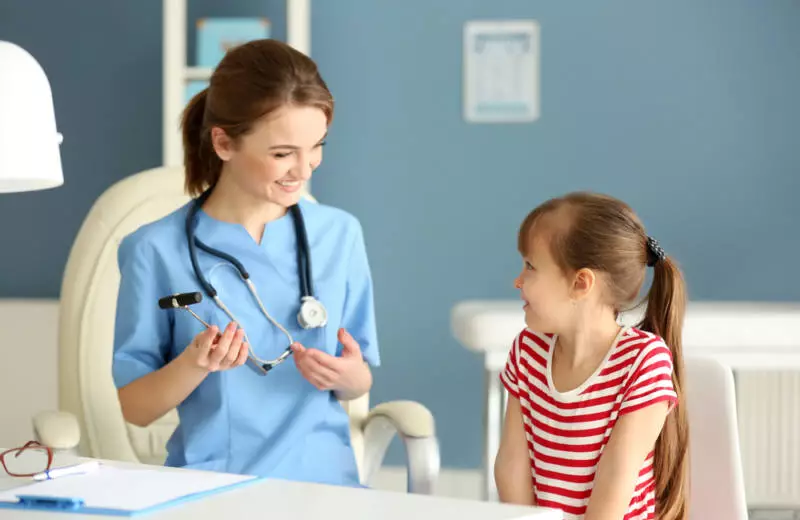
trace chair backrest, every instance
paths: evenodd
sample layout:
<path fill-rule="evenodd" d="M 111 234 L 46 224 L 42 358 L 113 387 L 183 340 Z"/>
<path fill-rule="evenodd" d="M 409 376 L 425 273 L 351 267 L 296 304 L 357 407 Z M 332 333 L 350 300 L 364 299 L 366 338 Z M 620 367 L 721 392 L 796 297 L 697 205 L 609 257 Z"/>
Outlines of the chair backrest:
<path fill-rule="evenodd" d="M 741 461 L 734 380 L 731 369 L 717 361 L 709 358 L 687 356 L 685 360 L 685 389 L 690 435 L 690 457 L 691 495 L 689 507 L 689 519 L 694 520 L 747 520 L 748 516 L 745 494 L 744 476 Z"/>
<path fill-rule="evenodd" d="M 184 189 L 184 176 L 182 167 L 160 167 L 135 174 L 116 183 L 103 193 L 93 205 L 83 223 L 70 252 L 62 282 L 59 325 L 59 405 L 61 410 L 73 413 L 78 419 L 81 430 L 81 442 L 77 450 L 83 455 L 115 460 L 162 464 L 166 456 L 165 444 L 179 421 L 175 409 L 145 429 L 124 421 L 111 375 L 115 313 L 119 282 L 117 250 L 122 239 L 140 226 L 165 216 L 190 200 Z M 359 469 L 363 458 L 363 442 L 361 426 L 368 412 L 368 395 L 356 400 L 342 403 L 351 418 L 351 433 Z"/>

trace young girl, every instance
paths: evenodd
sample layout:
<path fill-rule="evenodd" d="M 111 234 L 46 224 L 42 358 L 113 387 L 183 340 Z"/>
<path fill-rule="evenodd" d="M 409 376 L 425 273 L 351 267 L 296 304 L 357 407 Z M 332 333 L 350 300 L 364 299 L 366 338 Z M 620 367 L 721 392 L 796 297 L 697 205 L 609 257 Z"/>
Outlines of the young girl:
<path fill-rule="evenodd" d="M 686 519 L 688 430 L 683 398 L 681 335 L 686 293 L 680 270 L 646 232 L 636 214 L 622 201 L 598 194 L 574 193 L 544 203 L 527 216 L 520 229 L 518 246 L 525 266 L 514 284 L 521 291 L 527 328 L 516 337 L 501 378 L 509 394 L 503 434 L 494 469 L 500 501 L 559 508 L 567 519 L 599 520 Z M 618 325 L 618 315 L 636 299 L 644 280 L 647 266 L 654 270 L 643 321 L 636 328 Z"/>

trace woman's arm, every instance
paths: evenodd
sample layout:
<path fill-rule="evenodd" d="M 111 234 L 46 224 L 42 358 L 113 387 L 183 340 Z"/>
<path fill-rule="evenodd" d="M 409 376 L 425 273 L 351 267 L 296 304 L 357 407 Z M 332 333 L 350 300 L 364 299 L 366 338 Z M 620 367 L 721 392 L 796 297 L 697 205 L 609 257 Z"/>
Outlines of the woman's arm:
<path fill-rule="evenodd" d="M 147 374 L 123 387 L 118 390 L 118 395 L 124 419 L 129 423 L 142 427 L 146 427 L 176 407 L 188 397 L 205 378 L 208 372 L 197 367 L 193 367 L 182 358 L 178 357 L 157 371 Z"/>
<path fill-rule="evenodd" d="M 665 401 L 661 401 L 620 417 L 614 426 L 611 435 L 598 464 L 592 491 L 585 515 L 585 520 L 618 520 L 624 517 L 634 494 L 640 471 L 648 454 L 652 451 L 667 416 L 669 403 Z"/>
<path fill-rule="evenodd" d="M 499 497 L 501 502 L 525 505 L 535 505 L 535 499 L 529 451 L 523 423 L 520 403 L 517 398 L 509 394 L 507 402 L 506 412 L 500 447 L 494 465 L 494 475 Z"/>
<path fill-rule="evenodd" d="M 197 335 L 193 341 L 179 356 L 159 369 L 149 373 L 129 383 L 118 390 L 118 395 L 123 415 L 126 421 L 144 428 L 161 417 L 184 401 L 202 382 L 210 372 L 234 368 L 247 362 L 248 346 L 243 342 L 244 332 L 231 323 L 220 337 L 217 328 L 213 326 Z"/>

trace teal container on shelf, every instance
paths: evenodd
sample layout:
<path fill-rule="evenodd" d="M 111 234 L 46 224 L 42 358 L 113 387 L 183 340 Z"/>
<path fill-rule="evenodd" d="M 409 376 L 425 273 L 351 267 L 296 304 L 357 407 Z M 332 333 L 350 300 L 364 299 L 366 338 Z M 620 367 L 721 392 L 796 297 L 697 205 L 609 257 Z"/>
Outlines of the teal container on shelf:
<path fill-rule="evenodd" d="M 188 104 L 189 101 L 198 93 L 207 87 L 209 82 L 204 80 L 192 80 L 187 82 L 185 92 L 185 97 L 184 102 Z"/>
<path fill-rule="evenodd" d="M 269 38 L 271 26 L 268 18 L 262 17 L 205 17 L 197 21 L 196 67 L 215 68 L 229 48 L 257 39 Z"/>

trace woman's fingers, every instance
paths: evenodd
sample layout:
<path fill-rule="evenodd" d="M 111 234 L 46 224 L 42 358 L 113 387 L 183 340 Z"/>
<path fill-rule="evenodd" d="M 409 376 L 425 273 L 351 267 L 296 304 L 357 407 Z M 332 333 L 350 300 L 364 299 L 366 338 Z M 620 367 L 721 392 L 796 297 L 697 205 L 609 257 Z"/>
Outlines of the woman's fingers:
<path fill-rule="evenodd" d="M 228 353 L 235 334 L 237 327 L 234 322 L 230 322 L 227 327 L 226 327 L 214 349 L 209 355 L 210 368 L 213 370 L 219 369 Z"/>
<path fill-rule="evenodd" d="M 201 333 L 196 337 L 194 347 L 203 349 L 207 351 L 213 348 L 213 345 L 218 335 L 219 331 L 216 326 L 212 326 Z"/>
<path fill-rule="evenodd" d="M 224 365 L 229 366 L 234 366 L 240 354 L 241 349 L 243 345 L 244 329 L 238 328 L 234 334 L 233 338 L 229 347 L 228 353 L 223 362 Z"/>
<path fill-rule="evenodd" d="M 331 388 L 337 377 L 337 373 L 332 369 L 324 364 L 314 355 L 312 351 L 307 351 L 298 365 L 304 377 L 312 384 L 320 390 L 326 390 Z"/>
<path fill-rule="evenodd" d="M 243 342 L 240 347 L 238 356 L 233 365 L 234 367 L 243 365 L 248 360 L 249 350 L 249 346 L 247 343 Z"/>

